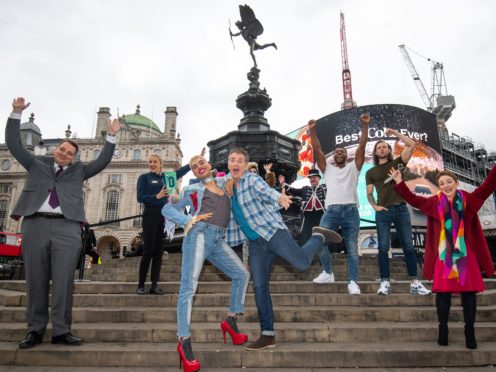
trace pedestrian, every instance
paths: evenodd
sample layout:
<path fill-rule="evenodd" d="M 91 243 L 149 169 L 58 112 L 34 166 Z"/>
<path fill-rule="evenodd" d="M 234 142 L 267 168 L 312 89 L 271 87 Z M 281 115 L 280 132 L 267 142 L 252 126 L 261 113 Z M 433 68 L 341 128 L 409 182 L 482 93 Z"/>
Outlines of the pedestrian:
<path fill-rule="evenodd" d="M 437 195 L 426 198 L 413 194 L 403 180 L 401 172 L 391 168 L 390 173 L 396 184 L 395 189 L 407 202 L 427 216 L 427 234 L 424 259 L 424 278 L 433 281 L 432 291 L 436 293 L 436 305 L 438 320 L 438 344 L 442 346 L 448 346 L 448 323 L 452 294 L 461 294 L 461 298 L 465 327 L 464 332 L 467 349 L 477 349 L 474 326 L 476 315 L 477 300 L 476 293 L 485 290 L 481 269 L 489 277 L 494 274 L 494 266 L 491 256 L 477 213 L 483 205 L 485 201 L 496 189 L 496 166 L 493 167 L 486 180 L 472 192 L 460 191 L 457 175 L 450 171 L 442 171 L 437 175 L 436 180 L 440 191 Z"/>
<path fill-rule="evenodd" d="M 81 345 L 82 339 L 71 334 L 73 289 L 75 269 L 82 251 L 81 224 L 86 220 L 83 199 L 83 182 L 102 171 L 111 160 L 115 146 L 116 136 L 120 129 L 119 119 L 115 119 L 109 124 L 103 149 L 97 159 L 90 163 L 85 163 L 75 160 L 78 149 L 77 143 L 69 139 L 63 139 L 53 152 L 53 156 L 36 156 L 22 145 L 20 131 L 21 114 L 30 104 L 25 102 L 24 98 L 20 97 L 13 100 L 13 110 L 7 122 L 5 136 L 8 149 L 14 157 L 27 171 L 27 180 L 11 216 L 17 220 L 24 216 L 21 227 L 26 280 L 27 304 L 26 313 L 28 332 L 24 340 L 19 343 L 19 348 L 30 348 L 42 342 L 49 318 L 48 312 L 50 279 L 52 283 L 51 309 L 52 329 L 52 344 Z"/>
<path fill-rule="evenodd" d="M 391 168 L 404 168 L 412 156 L 415 146 L 415 142 L 407 136 L 393 129 L 385 128 L 385 134 L 389 137 L 394 136 L 406 144 L 400 156 L 393 160 L 391 145 L 383 140 L 377 141 L 373 148 L 374 166 L 366 172 L 367 198 L 376 213 L 375 217 L 378 240 L 378 260 L 381 282 L 377 294 L 382 295 L 387 295 L 391 293 L 389 259 L 391 225 L 394 224 L 397 236 L 402 247 L 409 277 L 411 281 L 410 288 L 410 293 L 418 295 L 427 295 L 431 293 L 417 278 L 417 260 L 412 241 L 412 231 L 410 214 L 405 202 L 388 179 L 388 173 Z M 373 192 L 375 187 L 378 196 L 376 201 Z"/>
<path fill-rule="evenodd" d="M 151 154 L 148 158 L 148 166 L 149 172 L 141 175 L 138 179 L 137 184 L 137 200 L 144 205 L 142 221 L 143 237 L 143 254 L 140 263 L 139 270 L 138 287 L 136 291 L 137 295 L 143 295 L 147 293 L 155 295 L 162 295 L 166 293 L 158 286 L 161 268 L 164 243 L 164 219 L 161 213 L 162 207 L 168 202 L 168 197 L 167 188 L 165 184 L 163 170 L 163 162 L 160 156 L 156 154 Z M 183 177 L 190 169 L 188 164 L 175 171 L 177 180 Z M 145 284 L 151 262 L 151 274 L 150 272 L 151 286 L 149 292 L 145 291 Z"/>

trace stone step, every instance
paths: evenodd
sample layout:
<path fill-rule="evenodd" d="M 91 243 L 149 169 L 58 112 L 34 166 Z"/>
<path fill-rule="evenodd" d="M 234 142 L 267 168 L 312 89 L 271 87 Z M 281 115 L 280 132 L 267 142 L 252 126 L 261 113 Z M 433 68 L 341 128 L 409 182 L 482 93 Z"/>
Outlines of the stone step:
<path fill-rule="evenodd" d="M 272 349 L 257 351 L 247 351 L 241 346 L 226 345 L 217 343 L 195 343 L 193 346 L 196 358 L 200 360 L 204 368 L 317 368 L 354 367 L 417 367 L 484 366 L 496 364 L 496 342 L 481 342 L 476 350 L 466 349 L 463 342 L 453 342 L 447 347 L 438 346 L 435 342 L 377 342 L 372 345 L 368 342 L 353 342 L 351 343 L 281 343 Z M 177 367 L 178 357 L 175 343 L 88 343 L 75 347 L 48 344 L 44 343 L 28 350 L 17 349 L 17 343 L 0 343 L 0 365 L 37 366 L 50 365 L 84 367 Z"/>
<path fill-rule="evenodd" d="M 374 293 L 370 294 L 363 293 L 359 296 L 351 296 L 347 294 L 331 294 L 326 293 L 314 294 L 299 294 L 295 296 L 289 296 L 285 294 L 276 293 L 271 295 L 274 306 L 375 306 L 391 307 L 395 306 L 399 307 L 416 306 L 435 306 L 435 296 L 416 296 L 406 293 L 397 294 L 388 296 L 379 296 Z M 73 300 L 74 307 L 137 307 L 141 306 L 152 307 L 175 307 L 177 303 L 177 294 L 158 296 L 154 295 L 118 294 L 75 294 Z M 195 299 L 195 307 L 210 307 L 221 306 L 229 303 L 230 296 L 227 292 L 222 294 L 218 293 L 212 294 L 196 294 Z M 10 295 L 4 296 L 5 290 L 0 290 L 0 304 L 7 306 L 26 306 L 27 300 L 25 293 L 15 292 L 17 296 Z M 478 306 L 496 305 L 496 290 L 491 290 L 491 292 L 480 295 L 478 299 Z M 246 306 L 255 306 L 255 297 L 249 290 L 245 302 Z M 460 304 L 460 298 L 456 297 L 453 303 Z"/>
<path fill-rule="evenodd" d="M 274 282 L 270 284 L 270 290 L 272 294 L 277 293 L 299 294 L 318 293 L 326 293 L 330 294 L 339 293 L 343 293 L 347 294 L 347 282 L 341 281 L 325 284 L 315 284 L 311 282 L 299 281 L 286 281 L 284 282 Z M 75 281 L 74 294 L 135 294 L 137 286 L 137 282 L 125 282 Z M 230 281 L 218 281 L 214 282 L 200 282 L 197 290 L 197 294 L 208 293 L 216 293 L 225 294 L 229 293 L 231 284 Z M 0 281 L 0 289 L 25 293 L 25 282 L 12 280 L 10 281 Z M 392 295 L 409 293 L 410 281 L 391 281 Z M 359 283 L 362 293 L 366 293 L 375 294 L 379 286 L 379 281 L 361 281 Z M 159 287 L 166 291 L 166 293 L 177 293 L 179 289 L 179 281 L 171 282 L 159 282 Z M 496 289 L 496 279 L 485 279 L 484 282 L 487 290 L 482 295 L 493 294 Z M 248 287 L 248 293 L 253 293 L 251 281 Z M 427 287 L 431 287 L 430 282 L 423 282 Z M 455 300 L 460 297 L 456 295 L 452 297 Z M 10 294 L 15 298 L 18 294 Z M 149 284 L 145 287 L 149 289 Z"/>
<path fill-rule="evenodd" d="M 138 266 L 141 260 L 141 257 L 129 257 L 131 258 L 114 259 L 106 261 L 104 264 L 91 266 L 97 268 L 102 266 L 107 268 L 123 266 L 133 267 Z M 163 256 L 162 263 L 162 268 L 169 265 L 176 266 L 181 266 L 182 254 L 169 254 Z M 366 266 L 377 267 L 378 265 L 378 260 L 376 256 L 370 256 L 360 256 L 360 265 Z M 338 266 L 347 264 L 347 254 L 333 254 L 331 257 L 332 262 Z M 403 258 L 390 258 L 390 268 L 401 267 L 406 267 Z M 280 258 L 276 258 L 273 266 L 290 266 L 286 261 Z M 320 266 L 319 260 L 315 258 L 311 266 Z M 205 264 L 210 265 L 210 264 L 207 260 Z"/>
<path fill-rule="evenodd" d="M 343 343 L 368 341 L 371 342 L 402 342 L 406 340 L 410 342 L 434 342 L 437 338 L 437 322 L 377 322 L 365 324 L 349 323 L 286 322 L 274 324 L 277 331 L 277 340 L 284 343 L 307 342 L 313 343 L 330 342 L 339 342 Z M 89 343 L 104 342 L 175 342 L 177 338 L 177 324 L 172 323 L 75 323 L 72 328 L 73 333 Z M 219 322 L 209 322 L 207 323 L 193 323 L 191 329 L 192 338 L 195 343 L 223 343 L 223 338 Z M 26 333 L 26 323 L 0 323 L 0 342 L 17 342 L 23 339 Z M 496 322 L 478 322 L 476 326 L 476 337 L 479 342 L 496 342 Z M 449 342 L 464 342 L 464 324 L 460 322 L 450 322 L 449 327 Z M 240 332 L 247 334 L 250 341 L 258 338 L 260 331 L 258 323 L 238 322 Z M 45 334 L 45 340 L 50 341 L 51 333 L 50 325 Z M 226 334 L 228 343 L 231 337 Z"/>
<path fill-rule="evenodd" d="M 433 322 L 437 320 L 436 309 L 432 306 L 399 307 L 355 306 L 274 306 L 274 317 L 276 322 L 374 322 L 379 321 L 402 322 L 420 322 L 424 321 Z M 73 312 L 73 322 L 84 322 L 127 322 L 131 323 L 140 322 L 176 322 L 176 307 L 101 307 L 74 307 Z M 225 307 L 193 307 L 192 322 L 219 322 L 226 316 L 227 302 Z M 0 306 L 0 322 L 25 322 L 25 307 L 8 307 Z M 477 322 L 496 322 L 496 306 L 479 306 L 477 312 Z M 244 322 L 258 322 L 258 315 L 255 307 L 247 307 L 243 318 Z M 453 306 L 449 317 L 453 321 L 464 321 L 461 307 Z"/>
<path fill-rule="evenodd" d="M 94 275 L 103 274 L 115 274 L 138 273 L 139 269 L 139 265 L 133 266 L 134 267 L 126 266 L 106 267 L 102 265 L 95 265 L 85 273 Z M 285 273 L 300 274 L 300 272 L 295 268 L 291 266 L 282 266 L 278 265 L 273 267 L 272 273 Z M 359 267 L 359 274 L 378 274 L 379 272 L 377 265 L 373 266 L 362 266 Z M 182 269 L 180 265 L 163 265 L 161 271 L 167 273 L 180 273 Z M 336 274 L 347 274 L 347 265 L 333 265 L 333 272 Z M 205 265 L 202 269 L 202 273 L 221 273 L 221 271 L 214 266 L 210 265 Z M 305 272 L 317 275 L 324 271 L 320 265 L 318 266 L 312 266 Z M 406 272 L 406 267 L 390 267 L 390 273 L 401 273 Z"/>
<path fill-rule="evenodd" d="M 32 366 L 0 366 L 0 372 L 136 372 L 136 367 L 67 367 L 45 366 L 38 367 Z M 415 372 L 492 372 L 491 366 L 483 366 L 479 367 L 415 367 Z M 329 368 L 246 368 L 242 367 L 242 372 L 329 372 Z M 412 372 L 412 368 L 366 368 L 353 367 L 349 368 L 332 368 L 332 372 Z M 178 372 L 177 366 L 172 368 L 156 367 L 144 367 L 139 368 L 139 372 Z M 202 365 L 201 372 L 240 372 L 240 368 L 204 368 Z"/>
<path fill-rule="evenodd" d="M 85 275 L 85 278 L 91 280 L 105 281 L 122 282 L 137 282 L 138 278 L 138 273 L 110 274 L 104 273 L 102 274 L 91 274 Z M 318 275 L 315 273 L 303 272 L 305 273 L 270 273 L 270 282 L 281 281 L 295 281 L 297 280 L 311 282 Z M 220 272 L 218 273 L 200 273 L 199 280 L 203 282 L 225 280 L 229 280 L 228 276 Z M 173 273 L 161 272 L 159 281 L 163 281 L 167 282 L 180 280 L 180 273 Z M 391 273 L 391 280 L 406 280 L 409 278 L 407 272 L 402 273 Z M 374 280 L 379 279 L 379 273 L 375 274 L 362 274 L 358 280 Z M 346 280 L 347 275 L 344 273 L 337 277 L 338 280 Z"/>

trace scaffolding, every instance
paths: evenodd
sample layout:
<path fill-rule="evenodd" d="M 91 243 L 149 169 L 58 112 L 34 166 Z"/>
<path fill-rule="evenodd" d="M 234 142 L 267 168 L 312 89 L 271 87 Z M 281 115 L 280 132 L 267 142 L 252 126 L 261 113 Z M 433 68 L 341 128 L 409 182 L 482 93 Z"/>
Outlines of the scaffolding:
<path fill-rule="evenodd" d="M 496 153 L 487 151 L 483 144 L 475 143 L 471 138 L 459 136 L 455 133 L 450 133 L 446 130 L 440 130 L 439 132 L 442 148 L 442 154 L 445 168 L 456 173 L 460 181 L 476 186 L 481 184 L 496 161 Z"/>

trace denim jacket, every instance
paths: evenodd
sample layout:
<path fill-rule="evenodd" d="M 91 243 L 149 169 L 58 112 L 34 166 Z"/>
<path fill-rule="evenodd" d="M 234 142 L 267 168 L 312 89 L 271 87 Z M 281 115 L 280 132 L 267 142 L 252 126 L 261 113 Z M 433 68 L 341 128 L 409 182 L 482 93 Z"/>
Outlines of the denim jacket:
<path fill-rule="evenodd" d="M 205 186 L 200 182 L 189 185 L 183 189 L 179 202 L 173 203 L 169 197 L 169 202 L 162 207 L 162 214 L 165 218 L 174 222 L 182 226 L 186 225 L 191 219 L 197 215 L 201 209 L 201 203 L 205 190 Z M 221 189 L 225 184 L 226 180 L 225 176 L 220 178 L 215 178 L 216 183 Z M 188 215 L 183 213 L 182 211 L 186 206 L 190 206 L 190 214 Z"/>

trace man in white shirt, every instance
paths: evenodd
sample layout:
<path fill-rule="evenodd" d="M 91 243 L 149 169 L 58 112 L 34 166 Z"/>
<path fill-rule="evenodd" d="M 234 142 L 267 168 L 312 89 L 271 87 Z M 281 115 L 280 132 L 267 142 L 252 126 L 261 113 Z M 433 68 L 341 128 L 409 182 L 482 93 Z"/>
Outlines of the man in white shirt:
<path fill-rule="evenodd" d="M 336 147 L 333 155 L 335 165 L 328 162 L 321 148 L 315 131 L 316 121 L 311 119 L 308 124 L 315 157 L 318 166 L 324 175 L 324 180 L 327 187 L 326 210 L 320 222 L 321 227 L 334 230 L 341 229 L 348 254 L 348 292 L 352 295 L 357 295 L 361 293 L 358 284 L 359 259 L 358 254 L 358 236 L 360 224 L 360 219 L 358 209 L 358 202 L 357 187 L 359 175 L 365 159 L 365 149 L 368 138 L 368 129 L 370 121 L 370 116 L 366 114 L 361 114 L 360 119 L 362 126 L 359 142 L 354 161 L 347 162 L 348 155 L 346 148 Z M 326 246 L 319 255 L 324 271 L 313 282 L 318 283 L 327 283 L 334 282 L 334 275 L 332 271 L 331 257 L 328 250 Z M 325 268 L 330 267 L 329 273 Z"/>

